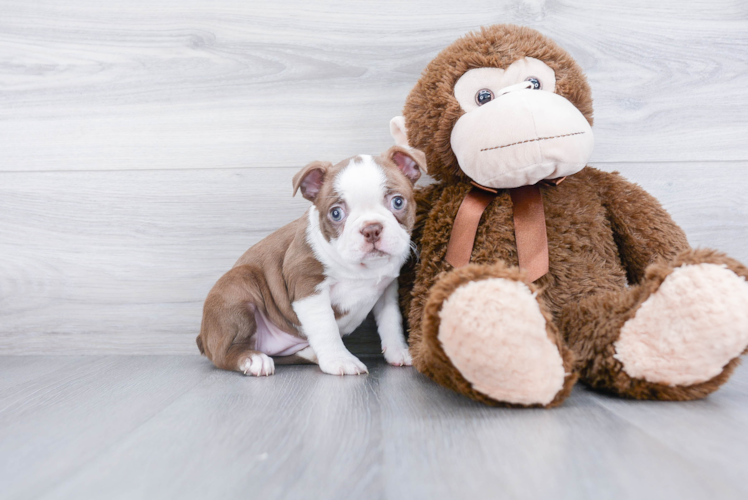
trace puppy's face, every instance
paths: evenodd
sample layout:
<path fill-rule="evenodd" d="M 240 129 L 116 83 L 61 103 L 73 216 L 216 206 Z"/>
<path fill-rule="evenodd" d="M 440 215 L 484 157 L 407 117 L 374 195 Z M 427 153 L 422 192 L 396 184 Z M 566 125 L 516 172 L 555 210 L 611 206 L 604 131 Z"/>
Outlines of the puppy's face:
<path fill-rule="evenodd" d="M 379 157 L 360 155 L 335 165 L 322 162 L 314 162 L 300 171 L 294 179 L 295 189 L 301 189 L 304 196 L 314 202 L 315 208 L 310 215 L 316 218 L 318 230 L 340 259 L 349 264 L 366 267 L 378 267 L 396 260 L 402 261 L 407 257 L 410 247 L 410 235 L 415 219 L 415 204 L 413 196 L 413 185 L 425 169 L 425 159 L 422 152 L 395 146 Z"/>

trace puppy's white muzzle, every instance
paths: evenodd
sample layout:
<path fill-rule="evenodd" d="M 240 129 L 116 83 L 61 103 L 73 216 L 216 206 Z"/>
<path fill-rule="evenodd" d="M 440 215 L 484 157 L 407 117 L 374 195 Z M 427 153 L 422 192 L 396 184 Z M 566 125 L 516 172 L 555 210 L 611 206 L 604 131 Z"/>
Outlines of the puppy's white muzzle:
<path fill-rule="evenodd" d="M 394 258 L 400 259 L 409 252 L 410 239 L 408 234 L 400 225 L 392 214 L 388 213 L 369 213 L 360 215 L 353 220 L 349 220 L 338 242 L 342 245 L 341 254 L 349 261 L 362 263 L 368 265 L 382 264 L 390 261 Z M 373 225 L 379 226 L 376 237 L 372 236 L 370 230 Z"/>

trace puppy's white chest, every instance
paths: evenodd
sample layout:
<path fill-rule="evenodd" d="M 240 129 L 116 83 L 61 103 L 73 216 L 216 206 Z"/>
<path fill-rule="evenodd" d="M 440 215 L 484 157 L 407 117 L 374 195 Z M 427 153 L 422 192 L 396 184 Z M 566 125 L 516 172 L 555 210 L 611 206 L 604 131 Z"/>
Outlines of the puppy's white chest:
<path fill-rule="evenodd" d="M 340 281 L 331 285 L 330 292 L 331 304 L 345 314 L 336 320 L 342 335 L 349 334 L 363 322 L 393 278 L 384 278 L 380 280 L 362 280 Z"/>

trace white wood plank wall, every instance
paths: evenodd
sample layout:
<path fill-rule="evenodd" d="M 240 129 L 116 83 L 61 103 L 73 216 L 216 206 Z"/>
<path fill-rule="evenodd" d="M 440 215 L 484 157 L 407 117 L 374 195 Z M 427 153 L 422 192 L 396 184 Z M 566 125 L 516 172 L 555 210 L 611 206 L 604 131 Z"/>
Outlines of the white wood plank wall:
<path fill-rule="evenodd" d="M 576 57 L 589 76 L 595 100 L 596 167 L 619 170 L 657 196 L 686 230 L 693 245 L 715 247 L 748 262 L 748 2 L 715 0 L 563 1 L 354 1 L 134 0 L 129 2 L 1 0 L 0 5 L 0 354 L 99 353 L 194 353 L 202 302 L 212 284 L 248 246 L 302 213 L 307 203 L 291 198 L 290 179 L 299 167 L 314 159 L 337 160 L 358 153 L 376 153 L 389 147 L 388 120 L 397 114 L 424 66 L 438 51 L 463 34 L 482 25 L 507 22 L 532 26 L 553 37 Z"/>

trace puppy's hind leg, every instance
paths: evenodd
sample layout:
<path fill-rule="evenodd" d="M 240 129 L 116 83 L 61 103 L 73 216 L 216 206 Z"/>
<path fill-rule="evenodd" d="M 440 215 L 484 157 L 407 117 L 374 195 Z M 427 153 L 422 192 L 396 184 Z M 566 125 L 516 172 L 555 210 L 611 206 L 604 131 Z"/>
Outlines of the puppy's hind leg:
<path fill-rule="evenodd" d="M 246 375 L 259 376 L 268 376 L 274 374 L 275 367 L 273 358 L 263 353 L 251 350 L 245 350 L 240 354 L 239 358 L 244 360 L 239 362 L 239 370 Z"/>
<path fill-rule="evenodd" d="M 259 285 L 265 280 L 261 271 L 251 266 L 239 266 L 229 271 L 218 281 L 209 294 L 205 302 L 200 335 L 197 339 L 198 347 L 218 368 L 241 372 L 246 375 L 267 376 L 274 373 L 274 363 L 272 358 L 254 349 L 253 337 L 257 329 L 255 318 L 255 306 L 263 300 Z"/>

